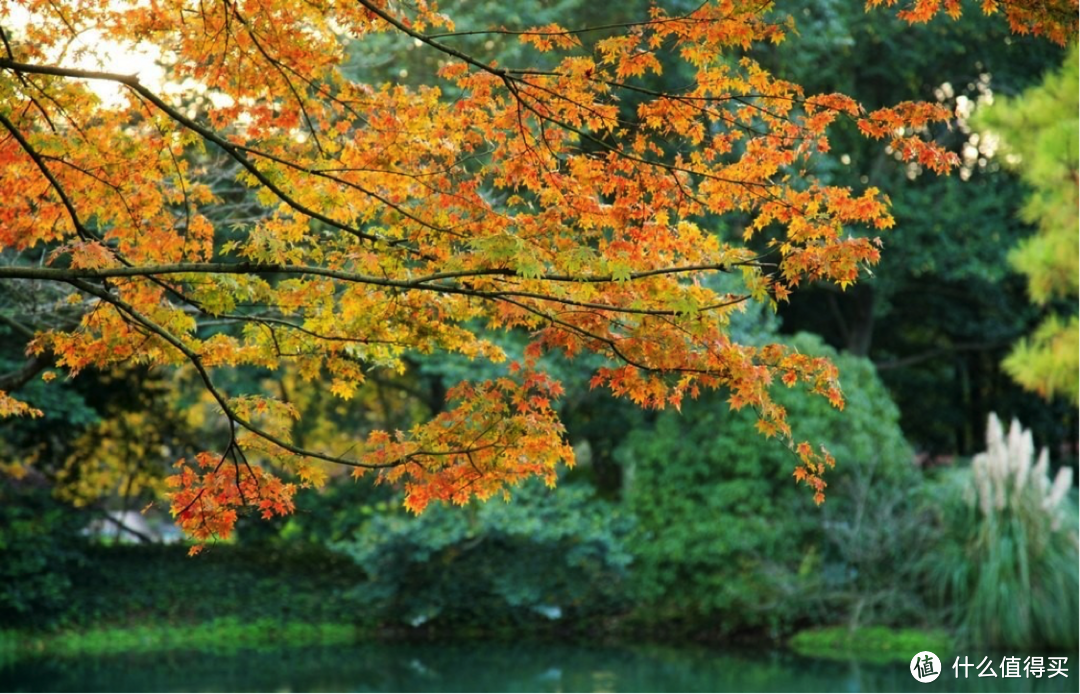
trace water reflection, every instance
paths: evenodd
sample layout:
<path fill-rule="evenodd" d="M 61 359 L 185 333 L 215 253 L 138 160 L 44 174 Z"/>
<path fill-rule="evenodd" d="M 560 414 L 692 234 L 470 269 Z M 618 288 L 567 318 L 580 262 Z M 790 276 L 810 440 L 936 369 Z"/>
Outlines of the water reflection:
<path fill-rule="evenodd" d="M 540 691 L 642 692 L 659 691 L 805 691 L 856 692 L 920 690 L 929 692 L 974 691 L 1042 692 L 1077 691 L 1076 656 L 1069 658 L 1069 678 L 1039 679 L 954 679 L 951 667 L 955 654 L 939 654 L 946 671 L 932 684 L 920 685 L 907 673 L 907 663 L 886 665 L 806 659 L 782 650 L 736 651 L 698 646 L 596 646 L 524 642 L 511 644 L 483 642 L 427 643 L 375 643 L 344 647 L 244 650 L 226 653 L 167 652 L 116 657 L 42 658 L 23 660 L 0 668 L 0 687 L 5 691 L 405 691 L 429 692 Z"/>

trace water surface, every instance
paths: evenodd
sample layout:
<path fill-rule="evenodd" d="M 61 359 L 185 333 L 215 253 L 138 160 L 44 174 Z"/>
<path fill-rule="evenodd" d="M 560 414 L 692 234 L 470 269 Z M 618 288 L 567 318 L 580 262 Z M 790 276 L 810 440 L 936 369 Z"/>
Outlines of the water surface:
<path fill-rule="evenodd" d="M 288 691 L 485 692 L 489 691 L 588 692 L 742 691 L 749 692 L 1003 691 L 1077 692 L 1076 656 L 1069 659 L 1069 677 L 1004 679 L 976 678 L 956 680 L 950 667 L 956 654 L 939 654 L 945 670 L 935 683 L 919 684 L 908 672 L 906 663 L 883 665 L 804 658 L 783 650 L 738 650 L 701 646 L 610 646 L 524 642 L 380 643 L 306 648 L 239 650 L 223 653 L 173 651 L 144 654 L 68 658 L 42 657 L 25 659 L 0 667 L 0 691 L 81 691 L 92 692 L 169 691 Z M 981 660 L 982 654 L 968 653 L 973 662 Z"/>

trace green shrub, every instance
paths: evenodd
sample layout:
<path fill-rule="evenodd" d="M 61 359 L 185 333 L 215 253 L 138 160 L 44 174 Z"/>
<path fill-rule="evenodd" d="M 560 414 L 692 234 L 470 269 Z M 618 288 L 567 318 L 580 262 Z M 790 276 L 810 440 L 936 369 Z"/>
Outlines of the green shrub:
<path fill-rule="evenodd" d="M 942 531 L 940 540 L 926 559 L 928 572 L 938 597 L 967 641 L 983 646 L 1016 649 L 1044 647 L 1076 649 L 1078 641 L 1077 615 L 1080 610 L 1080 581 L 1078 577 L 1077 506 L 1071 490 L 1072 469 L 1062 467 L 1052 485 L 1048 477 L 1048 456 L 1045 448 L 1034 465 L 1033 438 L 1014 421 L 1007 437 L 996 417 L 992 415 L 987 429 L 988 451 L 975 457 L 970 467 L 953 471 L 939 484 L 934 497 Z"/>
<path fill-rule="evenodd" d="M 87 629 L 131 628 L 155 631 L 178 627 L 178 633 L 205 633 L 198 626 L 226 619 L 257 632 L 253 625 L 278 624 L 276 633 L 287 634 L 317 625 L 362 623 L 373 618 L 365 600 L 353 590 L 365 575 L 351 560 L 315 544 L 298 541 L 249 547 L 212 543 L 198 557 L 188 557 L 185 545 L 107 545 L 90 543 L 83 532 L 88 516 L 55 500 L 46 485 L 0 475 L 0 626 L 12 632 L 0 631 L 0 657 L 22 634 L 52 632 L 79 633 Z"/>
<path fill-rule="evenodd" d="M 60 618 L 69 608 L 72 577 L 85 563 L 85 543 L 80 533 L 82 517 L 51 497 L 48 489 L 25 482 L 20 483 L 0 473 L 0 623 L 7 625 L 47 626 Z"/>
<path fill-rule="evenodd" d="M 366 572 L 370 580 L 356 588 L 390 623 L 418 625 L 429 622 L 467 628 L 486 629 L 539 622 L 558 617 L 569 620 L 591 614 L 610 612 L 619 607 L 622 582 L 630 559 L 623 542 L 629 524 L 611 504 L 595 499 L 589 489 L 568 484 L 552 491 L 533 481 L 516 490 L 510 504 L 496 499 L 462 508 L 433 505 L 417 518 L 402 511 L 399 504 L 386 505 L 349 540 L 335 544 L 335 548 L 350 555 Z"/>
<path fill-rule="evenodd" d="M 693 631 L 706 630 L 729 634 L 747 630 L 767 630 L 778 636 L 798 623 L 847 620 L 891 623 L 912 617 L 920 606 L 912 584 L 904 581 L 918 557 L 919 525 L 905 496 L 920 479 L 898 424 L 898 413 L 868 360 L 836 354 L 811 335 L 797 335 L 792 341 L 802 352 L 829 355 L 840 368 L 847 404 L 842 413 L 832 409 L 824 399 L 795 390 L 779 394 L 800 439 L 825 444 L 839 463 L 828 475 L 825 506 L 816 509 L 805 487 L 796 486 L 791 473 L 798 459 L 780 442 L 760 437 L 751 412 L 733 412 L 717 394 L 684 404 L 683 413 L 664 412 L 652 427 L 633 432 L 619 452 L 630 477 L 626 500 L 638 520 L 634 538 L 634 585 L 644 620 L 681 623 Z"/>
<path fill-rule="evenodd" d="M 80 628 L 128 627 L 201 624 L 228 617 L 246 625 L 267 620 L 279 623 L 311 623 L 362 622 L 366 614 L 364 601 L 350 597 L 349 592 L 364 576 L 350 560 L 325 549 L 299 544 L 281 547 L 210 545 L 199 555 L 191 559 L 181 545 L 133 545 L 93 546 L 87 551 L 88 565 L 67 594 L 72 606 L 65 626 Z"/>

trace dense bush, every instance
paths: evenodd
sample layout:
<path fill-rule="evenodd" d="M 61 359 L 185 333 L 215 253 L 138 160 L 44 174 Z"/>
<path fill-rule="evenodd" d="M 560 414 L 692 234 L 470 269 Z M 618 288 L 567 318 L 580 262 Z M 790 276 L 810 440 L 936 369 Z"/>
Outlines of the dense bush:
<path fill-rule="evenodd" d="M 933 505 L 938 511 L 940 535 L 927 559 L 927 568 L 943 607 L 967 641 L 983 646 L 1014 649 L 1046 647 L 1075 649 L 1078 642 L 1078 613 L 1080 609 L 1080 585 L 1077 534 L 1077 505 L 1072 490 L 1072 469 L 1062 467 L 1052 485 L 1048 477 L 1048 457 L 1045 449 L 1035 464 L 1031 432 L 1023 432 L 1015 421 L 1007 437 L 993 415 L 987 429 L 988 451 L 975 457 L 971 466 L 950 472 L 936 488 Z"/>
<path fill-rule="evenodd" d="M 246 547 L 219 544 L 208 546 L 197 558 L 188 557 L 184 546 L 143 545 L 93 546 L 88 553 L 90 565 L 68 595 L 80 612 L 69 617 L 74 626 L 113 624 L 123 626 L 147 622 L 177 624 L 199 623 L 230 616 L 245 622 L 272 620 L 283 622 L 354 622 L 364 620 L 364 603 L 351 599 L 346 592 L 364 576 L 351 562 L 320 547 L 298 546 L 284 548 Z"/>
<path fill-rule="evenodd" d="M 594 498 L 589 488 L 565 483 L 556 492 L 533 482 L 516 491 L 510 504 L 496 499 L 462 508 L 433 505 L 417 518 L 393 506 L 384 506 L 349 540 L 335 544 L 337 549 L 350 555 L 367 572 L 370 581 L 357 588 L 391 623 L 419 625 L 425 623 L 483 629 L 612 612 L 619 607 L 624 576 L 630 560 L 624 541 L 630 525 L 613 505 Z"/>
<path fill-rule="evenodd" d="M 684 404 L 683 413 L 665 412 L 652 427 L 633 432 L 619 453 L 628 469 L 627 502 L 636 516 L 634 586 L 649 620 L 681 623 L 689 630 L 730 634 L 748 630 L 766 630 L 776 635 L 803 621 L 851 620 L 890 623 L 909 617 L 918 610 L 918 598 L 906 578 L 918 556 L 919 524 L 906 497 L 919 479 L 898 423 L 898 412 L 867 360 L 836 354 L 813 336 L 799 335 L 793 341 L 803 352 L 829 355 L 841 369 L 847 405 L 841 414 L 821 398 L 794 391 L 782 394 L 798 438 L 825 444 L 839 461 L 830 475 L 825 506 L 817 510 L 805 488 L 796 486 L 791 473 L 798 459 L 779 442 L 765 440 L 757 433 L 752 412 L 733 412 L 718 395 Z"/>
<path fill-rule="evenodd" d="M 80 533 L 82 519 L 69 508 L 54 500 L 47 489 L 24 481 L 20 483 L 0 473 L 0 624 L 11 626 L 18 624 L 45 626 L 60 618 L 69 607 L 69 593 L 73 584 L 72 578 L 85 562 L 85 544 Z"/>
<path fill-rule="evenodd" d="M 56 548 L 55 537 L 34 536 L 33 553 L 24 549 L 14 554 L 5 547 L 0 564 L 0 597 L 5 603 L 0 619 L 6 627 L 29 629 L 48 627 L 87 628 L 202 624 L 227 617 L 246 623 L 362 623 L 369 614 L 361 600 L 348 594 L 364 575 L 350 560 L 317 547 L 248 548 L 226 545 L 212 545 L 196 558 L 189 558 L 185 547 L 177 545 L 79 545 L 78 554 Z M 6 539 L 23 522 L 9 523 L 0 524 L 0 536 Z"/>

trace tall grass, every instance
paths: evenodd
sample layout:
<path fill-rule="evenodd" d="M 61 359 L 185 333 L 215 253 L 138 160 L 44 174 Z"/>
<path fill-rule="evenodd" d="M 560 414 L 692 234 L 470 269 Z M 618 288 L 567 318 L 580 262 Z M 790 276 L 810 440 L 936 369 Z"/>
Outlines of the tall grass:
<path fill-rule="evenodd" d="M 1077 530 L 1077 505 L 1072 491 L 1072 468 L 1062 467 L 1051 484 L 1048 474 L 1049 462 L 1045 448 L 1034 463 L 1034 447 L 1030 432 L 1023 430 L 1015 419 L 1007 436 L 996 416 L 991 415 L 987 431 L 987 452 L 975 456 L 969 469 L 958 470 L 939 487 L 937 499 L 944 530 L 940 544 L 927 559 L 931 583 L 966 641 L 975 645 L 1000 648 L 1076 648 L 1078 641 L 1078 612 L 1080 605 L 1080 575 Z"/>

